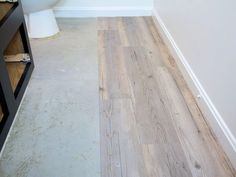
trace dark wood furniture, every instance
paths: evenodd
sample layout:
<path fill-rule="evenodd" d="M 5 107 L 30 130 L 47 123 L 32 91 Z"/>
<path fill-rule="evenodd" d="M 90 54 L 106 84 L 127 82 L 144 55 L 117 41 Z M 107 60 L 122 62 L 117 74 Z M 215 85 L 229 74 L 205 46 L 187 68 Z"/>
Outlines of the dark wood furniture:
<path fill-rule="evenodd" d="M 0 151 L 3 146 L 13 121 L 16 114 L 30 78 L 34 67 L 34 63 L 29 41 L 25 22 L 21 3 L 20 1 L 13 3 L 1 2 L 0 5 Z M 6 62 L 5 57 L 12 55 L 14 56 L 18 54 L 28 54 L 31 60 L 27 62 Z"/>

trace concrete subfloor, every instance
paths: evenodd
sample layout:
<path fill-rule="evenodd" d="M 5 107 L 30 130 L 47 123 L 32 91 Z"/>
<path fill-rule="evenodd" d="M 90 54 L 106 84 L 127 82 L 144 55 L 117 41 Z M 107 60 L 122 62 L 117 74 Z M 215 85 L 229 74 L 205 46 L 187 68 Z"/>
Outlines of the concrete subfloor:
<path fill-rule="evenodd" d="M 97 46 L 96 19 L 59 19 L 58 21 L 61 29 L 61 33 L 49 39 L 32 40 L 32 48 L 36 67 L 29 85 L 24 99 L 4 150 L 0 162 L 0 177 L 96 177 L 100 176 L 100 153 L 99 120 L 99 107 Z"/>

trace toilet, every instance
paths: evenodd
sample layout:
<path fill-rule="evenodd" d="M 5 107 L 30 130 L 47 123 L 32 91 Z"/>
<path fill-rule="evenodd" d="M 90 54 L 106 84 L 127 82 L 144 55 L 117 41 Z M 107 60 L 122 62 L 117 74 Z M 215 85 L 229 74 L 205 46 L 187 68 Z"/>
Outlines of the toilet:
<path fill-rule="evenodd" d="M 29 35 L 30 38 L 43 38 L 52 36 L 58 33 L 59 29 L 55 17 L 54 13 L 52 9 L 53 7 L 59 0 L 21 0 L 23 8 L 25 15 L 25 19 Z"/>

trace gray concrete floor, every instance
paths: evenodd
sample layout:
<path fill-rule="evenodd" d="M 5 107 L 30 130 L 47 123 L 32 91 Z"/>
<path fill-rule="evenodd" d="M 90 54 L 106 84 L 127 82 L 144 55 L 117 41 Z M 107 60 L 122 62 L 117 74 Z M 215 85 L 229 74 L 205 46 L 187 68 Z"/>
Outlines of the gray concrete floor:
<path fill-rule="evenodd" d="M 0 162 L 0 177 L 96 177 L 100 176 L 100 153 L 99 120 L 98 70 L 97 55 L 97 50 L 96 19 L 58 19 L 61 30 L 61 33 L 49 39 L 32 40 L 32 46 L 34 57 L 36 67 L 31 80 L 26 94 L 4 150 Z"/>

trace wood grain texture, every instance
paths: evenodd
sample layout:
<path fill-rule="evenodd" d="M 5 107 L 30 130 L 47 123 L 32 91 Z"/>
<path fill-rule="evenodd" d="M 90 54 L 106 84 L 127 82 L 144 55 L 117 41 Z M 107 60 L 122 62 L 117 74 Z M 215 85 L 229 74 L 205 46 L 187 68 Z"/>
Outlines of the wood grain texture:
<path fill-rule="evenodd" d="M 25 53 L 23 45 L 21 36 L 19 31 L 17 31 L 15 35 L 13 37 L 11 41 L 4 52 L 4 55 L 15 55 L 21 53 Z"/>
<path fill-rule="evenodd" d="M 14 92 L 20 80 L 22 75 L 24 72 L 26 65 L 22 63 L 18 62 L 20 63 L 6 63 L 7 69 L 9 76 L 10 81 L 12 88 L 12 89 Z"/>
<path fill-rule="evenodd" d="M 4 17 L 7 13 L 13 6 L 14 5 L 10 3 L 0 2 L 0 19 L 1 21 L 3 17 L 4 19 Z"/>
<path fill-rule="evenodd" d="M 102 177 L 217 177 L 235 177 L 236 173 L 208 125 L 204 118 L 172 57 L 169 53 L 158 32 L 151 17 L 134 17 L 130 18 L 98 18 L 98 47 L 100 75 L 100 112 L 101 146 L 101 161 Z"/>
<path fill-rule="evenodd" d="M 2 3 L 1 1 L 0 6 L 0 20 L 2 20 L 2 19 L 12 7 L 13 5 L 14 4 L 6 3 Z M 0 123 L 2 120 L 4 115 L 2 109 L 1 104 L 0 106 Z"/>
<path fill-rule="evenodd" d="M 11 83 L 12 89 L 14 92 L 22 75 L 24 71 L 26 66 L 24 63 L 16 62 L 6 62 L 6 64 L 9 76 L 10 81 Z M 19 31 L 17 31 L 15 35 L 13 37 L 9 44 L 4 52 L 4 55 L 15 55 L 25 53 L 23 45 L 21 36 Z"/>

